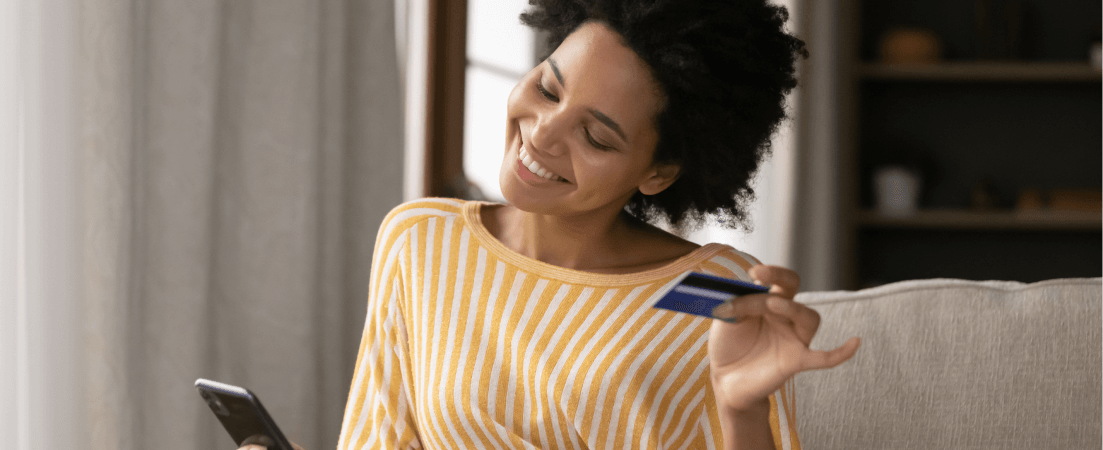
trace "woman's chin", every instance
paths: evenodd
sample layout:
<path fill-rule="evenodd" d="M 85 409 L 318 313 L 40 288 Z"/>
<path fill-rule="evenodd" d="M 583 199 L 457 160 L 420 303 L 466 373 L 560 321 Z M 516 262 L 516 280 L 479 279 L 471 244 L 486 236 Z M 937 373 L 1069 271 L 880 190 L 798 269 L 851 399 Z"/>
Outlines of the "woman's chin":
<path fill-rule="evenodd" d="M 524 186 L 518 186 L 519 183 L 515 180 L 508 180 L 502 179 L 500 185 L 502 196 L 506 203 L 524 211 L 531 211 L 534 207 L 538 207 L 540 202 L 531 195 L 524 192 Z"/>
<path fill-rule="evenodd" d="M 534 213 L 547 213 L 551 212 L 551 206 L 555 203 L 555 199 L 551 198 L 539 192 L 534 192 L 534 189 L 523 182 L 515 179 L 509 179 L 506 177 L 514 177 L 514 174 L 503 174 L 500 184 L 502 195 L 506 203 L 522 211 Z"/>
<path fill-rule="evenodd" d="M 541 205 L 552 200 L 546 197 L 545 192 L 540 192 L 541 190 L 524 182 L 516 172 L 515 164 L 511 161 L 503 165 L 499 179 L 499 185 L 503 197 L 507 203 L 525 211 L 539 210 Z"/>

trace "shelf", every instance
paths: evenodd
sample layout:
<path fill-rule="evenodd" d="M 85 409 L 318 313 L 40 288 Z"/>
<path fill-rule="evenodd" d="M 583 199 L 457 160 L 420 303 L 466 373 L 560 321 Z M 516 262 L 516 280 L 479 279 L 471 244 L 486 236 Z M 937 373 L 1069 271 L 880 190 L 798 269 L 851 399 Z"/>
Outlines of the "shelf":
<path fill-rule="evenodd" d="M 1100 137 L 1100 90 L 1103 86 L 1103 71 L 1089 63 L 1089 41 L 1099 23 L 1100 2 L 1029 2 L 1030 15 L 1016 25 L 1003 9 L 993 6 L 979 12 L 973 3 L 947 0 L 843 0 L 839 2 L 840 77 L 837 103 L 840 194 L 840 245 L 849 250 L 839 255 L 839 287 L 853 290 L 869 280 L 889 281 L 932 278 L 995 279 L 1027 282 L 1053 278 L 1097 276 L 1103 271 L 1098 252 L 1103 235 L 1103 214 L 1097 201 L 1086 206 L 1093 212 L 1061 211 L 1050 201 L 1044 209 L 1017 211 L 1008 196 L 1032 187 L 1046 193 L 1062 188 L 1096 189 L 1099 185 Z M 895 159 L 914 159 L 937 172 L 925 175 L 924 208 L 906 217 L 883 215 L 872 203 L 876 188 L 869 171 Z M 930 30 L 946 58 L 931 64 L 887 64 L 880 58 L 887 33 L 908 26 Z M 999 210 L 973 210 L 964 203 L 979 180 L 990 180 Z M 1027 59 L 980 59 L 981 54 L 1020 55 Z M 1010 39 L 1009 27 L 1019 27 L 1022 34 Z"/>
<path fill-rule="evenodd" d="M 1103 231 L 1103 221 L 1100 212 L 1058 211 L 1004 211 L 982 212 L 963 210 L 924 210 L 905 217 L 889 216 L 873 211 L 861 211 L 857 217 L 857 225 L 864 228 L 898 228 L 964 230 L 1030 230 Z"/>
<path fill-rule="evenodd" d="M 1015 82 L 1101 82 L 1101 71 L 1084 62 L 1016 62 L 955 62 L 935 64 L 910 64 L 889 65 L 877 63 L 863 63 L 858 66 L 857 71 L 859 77 L 866 80 L 901 81 L 949 81 L 977 82 L 988 81 Z"/>

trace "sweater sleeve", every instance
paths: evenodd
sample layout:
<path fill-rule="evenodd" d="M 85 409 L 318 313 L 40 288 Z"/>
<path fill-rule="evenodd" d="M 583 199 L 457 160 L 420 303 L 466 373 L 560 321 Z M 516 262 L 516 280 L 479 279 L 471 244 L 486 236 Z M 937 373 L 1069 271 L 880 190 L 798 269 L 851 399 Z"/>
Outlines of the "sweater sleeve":
<path fill-rule="evenodd" d="M 375 246 L 366 320 L 344 416 L 338 449 L 397 449 L 420 448 L 412 404 L 412 379 L 403 306 L 403 277 L 407 234 L 403 229 L 404 218 L 399 207 L 386 217 L 380 229 Z"/>
<path fill-rule="evenodd" d="M 795 406 L 791 391 L 794 386 L 791 379 L 777 391 L 769 396 L 770 409 L 769 414 L 769 421 L 775 450 L 798 450 L 802 448 L 796 429 Z M 702 436 L 707 437 L 697 447 L 701 448 L 718 449 L 722 444 L 722 433 L 719 415 L 717 408 L 705 406 L 706 410 L 698 424 Z M 714 401 L 710 394 L 709 401 Z"/>

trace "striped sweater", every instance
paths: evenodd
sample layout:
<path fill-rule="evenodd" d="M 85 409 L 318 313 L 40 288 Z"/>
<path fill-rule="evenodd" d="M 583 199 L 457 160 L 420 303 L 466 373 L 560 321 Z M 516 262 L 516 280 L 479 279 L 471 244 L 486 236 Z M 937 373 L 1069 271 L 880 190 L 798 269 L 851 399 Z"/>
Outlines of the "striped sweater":
<path fill-rule="evenodd" d="M 681 273 L 691 270 L 744 279 L 755 259 L 722 244 L 708 244 L 662 268 L 626 275 L 593 274 L 549 265 L 513 252 L 493 237 L 480 222 L 480 203 L 426 198 L 399 206 L 385 218 L 376 240 L 367 318 L 340 436 L 339 449 L 387 448 L 498 449 L 717 448 L 723 441 L 709 377 L 707 341 L 709 320 L 646 307 L 647 300 Z M 777 449 L 798 449 L 791 395 L 783 388 L 770 397 L 772 428 Z"/>

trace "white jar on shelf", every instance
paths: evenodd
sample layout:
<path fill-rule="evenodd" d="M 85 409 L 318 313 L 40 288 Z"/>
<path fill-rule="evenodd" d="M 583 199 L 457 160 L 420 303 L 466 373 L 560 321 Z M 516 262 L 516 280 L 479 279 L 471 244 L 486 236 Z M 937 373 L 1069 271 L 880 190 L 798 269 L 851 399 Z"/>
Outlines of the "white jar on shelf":
<path fill-rule="evenodd" d="M 918 209 L 918 203 L 922 181 L 920 175 L 915 171 L 902 166 L 887 166 L 876 169 L 874 176 L 874 188 L 878 213 L 890 216 L 907 216 L 915 213 Z"/>

